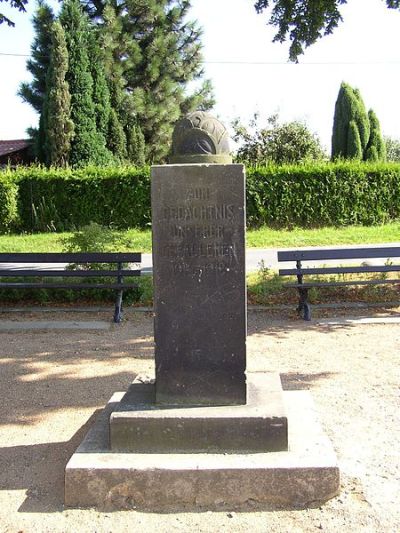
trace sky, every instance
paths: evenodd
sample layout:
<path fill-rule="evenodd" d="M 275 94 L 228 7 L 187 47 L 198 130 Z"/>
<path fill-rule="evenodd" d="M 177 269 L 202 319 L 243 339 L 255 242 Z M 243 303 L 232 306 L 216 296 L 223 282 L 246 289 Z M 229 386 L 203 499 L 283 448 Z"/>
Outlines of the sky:
<path fill-rule="evenodd" d="M 400 11 L 386 9 L 384 0 L 350 0 L 341 9 L 344 21 L 334 32 L 307 49 L 305 54 L 299 58 L 300 64 L 288 63 L 288 44 L 271 43 L 276 29 L 267 24 L 267 14 L 257 15 L 253 6 L 255 0 L 192 0 L 191 18 L 197 19 L 203 30 L 203 50 L 205 77 L 212 80 L 217 103 L 214 112 L 227 126 L 237 117 L 246 123 L 258 112 L 261 127 L 271 114 L 278 113 L 282 121 L 303 120 L 329 151 L 335 102 L 342 80 L 359 89 L 367 108 L 373 108 L 379 118 L 383 134 L 400 139 Z M 30 0 L 28 14 L 21 14 L 2 3 L 1 10 L 10 14 L 16 23 L 16 28 L 9 28 L 4 24 L 0 26 L 0 110 L 0 139 L 26 138 L 26 129 L 37 124 L 38 118 L 28 104 L 22 102 L 16 94 L 20 83 L 31 79 L 25 68 L 27 57 L 2 54 L 29 54 L 33 35 L 31 19 L 35 4 Z"/>

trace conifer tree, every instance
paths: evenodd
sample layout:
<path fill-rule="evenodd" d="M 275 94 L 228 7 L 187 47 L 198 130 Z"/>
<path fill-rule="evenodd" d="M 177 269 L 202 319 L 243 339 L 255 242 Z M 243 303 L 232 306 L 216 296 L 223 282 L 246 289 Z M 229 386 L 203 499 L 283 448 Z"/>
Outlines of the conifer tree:
<path fill-rule="evenodd" d="M 126 57 L 126 48 L 124 44 L 126 37 L 121 34 L 122 30 L 122 25 L 121 20 L 117 18 L 116 11 L 117 7 L 107 3 L 104 9 L 103 16 L 103 22 L 99 33 L 101 46 L 103 50 L 104 62 L 104 67 L 108 83 L 110 95 L 110 111 L 107 140 L 107 146 L 114 155 L 118 161 L 124 161 L 127 157 L 127 141 L 124 126 L 127 122 L 127 115 L 129 114 L 126 103 L 125 82 L 123 75 L 123 57 Z"/>
<path fill-rule="evenodd" d="M 121 30 L 114 33 L 114 58 L 122 67 L 122 74 L 125 81 L 125 95 L 131 102 L 126 106 L 134 110 L 134 115 L 144 136 L 146 148 L 146 160 L 150 162 L 162 161 L 168 153 L 174 123 L 182 114 L 199 107 L 205 110 L 210 109 L 214 103 L 211 93 L 211 83 L 205 83 L 196 93 L 195 97 L 186 94 L 187 84 L 193 80 L 199 80 L 203 74 L 201 66 L 201 32 L 195 22 L 187 20 L 190 7 L 190 0 L 125 0 L 114 5 L 115 23 L 120 25 Z M 86 5 L 94 19 L 104 25 L 105 15 L 108 6 L 106 0 L 86 0 Z"/>
<path fill-rule="evenodd" d="M 65 78 L 68 70 L 68 55 L 64 31 L 60 23 L 57 21 L 52 24 L 52 42 L 51 57 L 47 80 L 47 89 L 44 110 L 46 129 L 45 133 L 46 139 L 45 145 L 46 161 L 48 165 L 61 166 L 65 166 L 68 162 L 69 155 L 73 133 L 73 123 L 71 119 L 71 99 L 68 84 Z"/>
<path fill-rule="evenodd" d="M 31 46 L 31 56 L 26 63 L 26 68 L 32 76 L 32 82 L 22 82 L 20 86 L 18 94 L 39 113 L 41 112 L 46 90 L 46 79 L 50 61 L 50 57 L 52 34 L 52 26 L 55 17 L 51 8 L 43 0 L 39 0 L 37 9 L 32 20 L 35 36 Z"/>
<path fill-rule="evenodd" d="M 79 0 L 66 0 L 63 5 L 60 16 L 60 20 L 65 32 L 69 57 L 69 67 L 67 75 L 71 97 L 71 116 L 74 126 L 74 137 L 71 144 L 70 163 L 75 166 L 80 166 L 90 163 L 102 164 L 110 160 L 110 154 L 105 145 L 105 140 L 102 134 L 97 131 L 95 108 L 93 97 L 93 80 L 89 63 L 88 50 L 88 36 L 90 29 L 87 17 L 83 14 Z"/>
<path fill-rule="evenodd" d="M 30 105 L 41 115 L 42 113 L 46 89 L 46 81 L 50 60 L 51 41 L 52 37 L 51 30 L 54 19 L 54 15 L 52 10 L 43 0 L 39 0 L 37 9 L 33 18 L 33 27 L 35 31 L 35 37 L 31 46 L 31 56 L 26 63 L 26 67 L 32 76 L 32 81 L 21 83 L 18 93 L 21 98 Z M 45 140 L 45 122 L 42 117 L 39 121 L 39 128 L 29 128 L 28 133 L 34 144 L 34 154 L 39 161 L 44 162 L 45 158 L 44 146 Z"/>
<path fill-rule="evenodd" d="M 335 107 L 332 138 L 332 159 L 343 158 L 358 159 L 362 159 L 369 140 L 370 127 L 367 113 L 359 91 L 350 87 L 347 83 L 342 83 L 339 92 Z"/>
<path fill-rule="evenodd" d="M 129 160 L 137 166 L 141 167 L 145 165 L 145 143 L 144 136 L 140 128 L 140 126 L 133 122 L 128 128 L 127 133 L 127 148 L 128 156 Z"/>
<path fill-rule="evenodd" d="M 99 45 L 99 36 L 97 31 L 93 30 L 88 33 L 88 51 L 90 67 L 93 81 L 93 99 L 95 111 L 96 126 L 98 133 L 102 135 L 105 143 L 107 139 L 111 107 L 109 86 L 107 82 L 104 66 L 104 55 Z"/>
<path fill-rule="evenodd" d="M 383 138 L 381 132 L 379 120 L 372 109 L 368 113 L 369 120 L 370 126 L 370 136 L 364 157 L 366 161 L 386 161 L 386 146 Z"/>
<path fill-rule="evenodd" d="M 117 161 L 121 162 L 126 160 L 127 156 L 126 137 L 124 130 L 121 124 L 117 113 L 115 109 L 111 108 L 110 112 L 108 128 L 107 143 L 107 147 L 113 154 Z"/>
<path fill-rule="evenodd" d="M 381 134 L 379 121 L 372 109 L 367 113 L 360 93 L 358 89 L 354 89 L 345 83 L 342 83 L 336 103 L 335 109 L 332 138 L 332 159 L 342 158 L 373 161 L 385 161 L 386 157 L 386 148 Z"/>

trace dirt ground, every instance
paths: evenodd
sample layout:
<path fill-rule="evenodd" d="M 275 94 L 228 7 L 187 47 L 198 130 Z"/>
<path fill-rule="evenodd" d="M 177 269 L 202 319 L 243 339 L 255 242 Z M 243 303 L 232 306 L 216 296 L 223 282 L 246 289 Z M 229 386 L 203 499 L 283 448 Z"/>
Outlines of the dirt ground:
<path fill-rule="evenodd" d="M 177 512 L 160 514 L 136 511 L 100 512 L 93 510 L 63 509 L 63 477 L 65 465 L 93 421 L 96 411 L 102 408 L 114 392 L 125 390 L 136 375 L 154 373 L 152 317 L 150 313 L 129 311 L 123 324 L 106 331 L 56 331 L 52 330 L 0 332 L 0 532 L 24 533 L 61 532 L 158 532 L 298 532 L 320 530 L 331 532 L 398 532 L 400 528 L 400 468 L 399 379 L 400 323 L 358 323 L 329 325 L 263 312 L 248 312 L 248 370 L 253 371 L 279 371 L 285 390 L 310 389 L 322 423 L 336 450 L 341 471 L 342 486 L 340 495 L 319 508 L 301 509 L 249 509 L 244 512 L 222 511 Z M 56 320 L 111 320 L 109 313 L 65 313 L 52 316 Z M 0 315 L 0 320 L 50 320 L 42 313 Z M 377 316 L 378 310 L 362 311 L 370 317 Z M 390 315 L 400 317 L 400 309 Z"/>

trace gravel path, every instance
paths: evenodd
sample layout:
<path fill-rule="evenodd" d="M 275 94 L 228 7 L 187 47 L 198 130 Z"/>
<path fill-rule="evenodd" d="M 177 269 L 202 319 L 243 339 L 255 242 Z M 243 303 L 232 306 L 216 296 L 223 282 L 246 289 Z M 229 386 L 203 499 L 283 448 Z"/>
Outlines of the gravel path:
<path fill-rule="evenodd" d="M 0 399 L 2 407 L 0 418 L 0 532 L 153 532 L 260 532 L 298 532 L 320 530 L 331 532 L 396 532 L 400 530 L 399 389 L 400 323 L 383 323 L 311 324 L 261 312 L 249 312 L 248 367 L 251 371 L 269 370 L 279 372 L 285 389 L 310 389 L 324 428 L 332 441 L 338 456 L 342 478 L 341 494 L 320 508 L 291 510 L 251 508 L 245 511 L 183 512 L 161 514 L 130 511 L 108 513 L 63 508 L 63 473 L 65 465 L 91 423 L 95 412 L 103 407 L 114 391 L 126 389 L 137 373 L 150 375 L 154 372 L 152 334 L 152 318 L 150 314 L 128 312 L 126 321 L 119 327 L 111 326 L 108 331 L 60 331 L 48 330 L 0 332 Z M 57 316 L 57 320 L 110 320 L 109 313 L 80 314 Z M 13 320 L 38 320 L 49 317 L 34 313 L 16 316 Z"/>

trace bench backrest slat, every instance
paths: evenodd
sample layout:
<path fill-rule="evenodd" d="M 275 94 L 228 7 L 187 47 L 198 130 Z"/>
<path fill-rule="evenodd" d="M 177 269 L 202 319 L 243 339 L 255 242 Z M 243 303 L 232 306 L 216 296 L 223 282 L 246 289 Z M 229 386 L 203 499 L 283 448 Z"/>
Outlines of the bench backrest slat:
<path fill-rule="evenodd" d="M 30 269 L 25 269 L 21 270 L 17 268 L 10 270 L 0 270 L 0 277 L 54 277 L 103 277 L 134 276 L 140 276 L 141 271 L 137 269 L 127 270 L 126 269 L 118 271 L 117 269 L 113 270 L 52 270 Z"/>
<path fill-rule="evenodd" d="M 299 250 L 287 251 L 278 251 L 278 262 L 290 261 L 325 260 L 358 259 L 381 258 L 390 257 L 388 258 L 400 257 L 400 247 L 380 247 L 376 248 L 360 248 L 338 249 Z"/>
<path fill-rule="evenodd" d="M 344 274 L 367 273 L 391 272 L 400 271 L 400 265 L 393 265 L 371 266 L 342 267 L 315 267 L 296 269 L 297 268 L 287 269 L 279 269 L 279 276 L 292 276 L 301 274 L 304 275 L 333 274 Z"/>
<path fill-rule="evenodd" d="M 116 253 L 32 253 L 27 253 L 0 253 L 0 263 L 77 263 L 77 264 L 89 262 L 90 263 L 113 263 L 122 262 L 141 263 L 141 253 L 126 252 Z"/>

